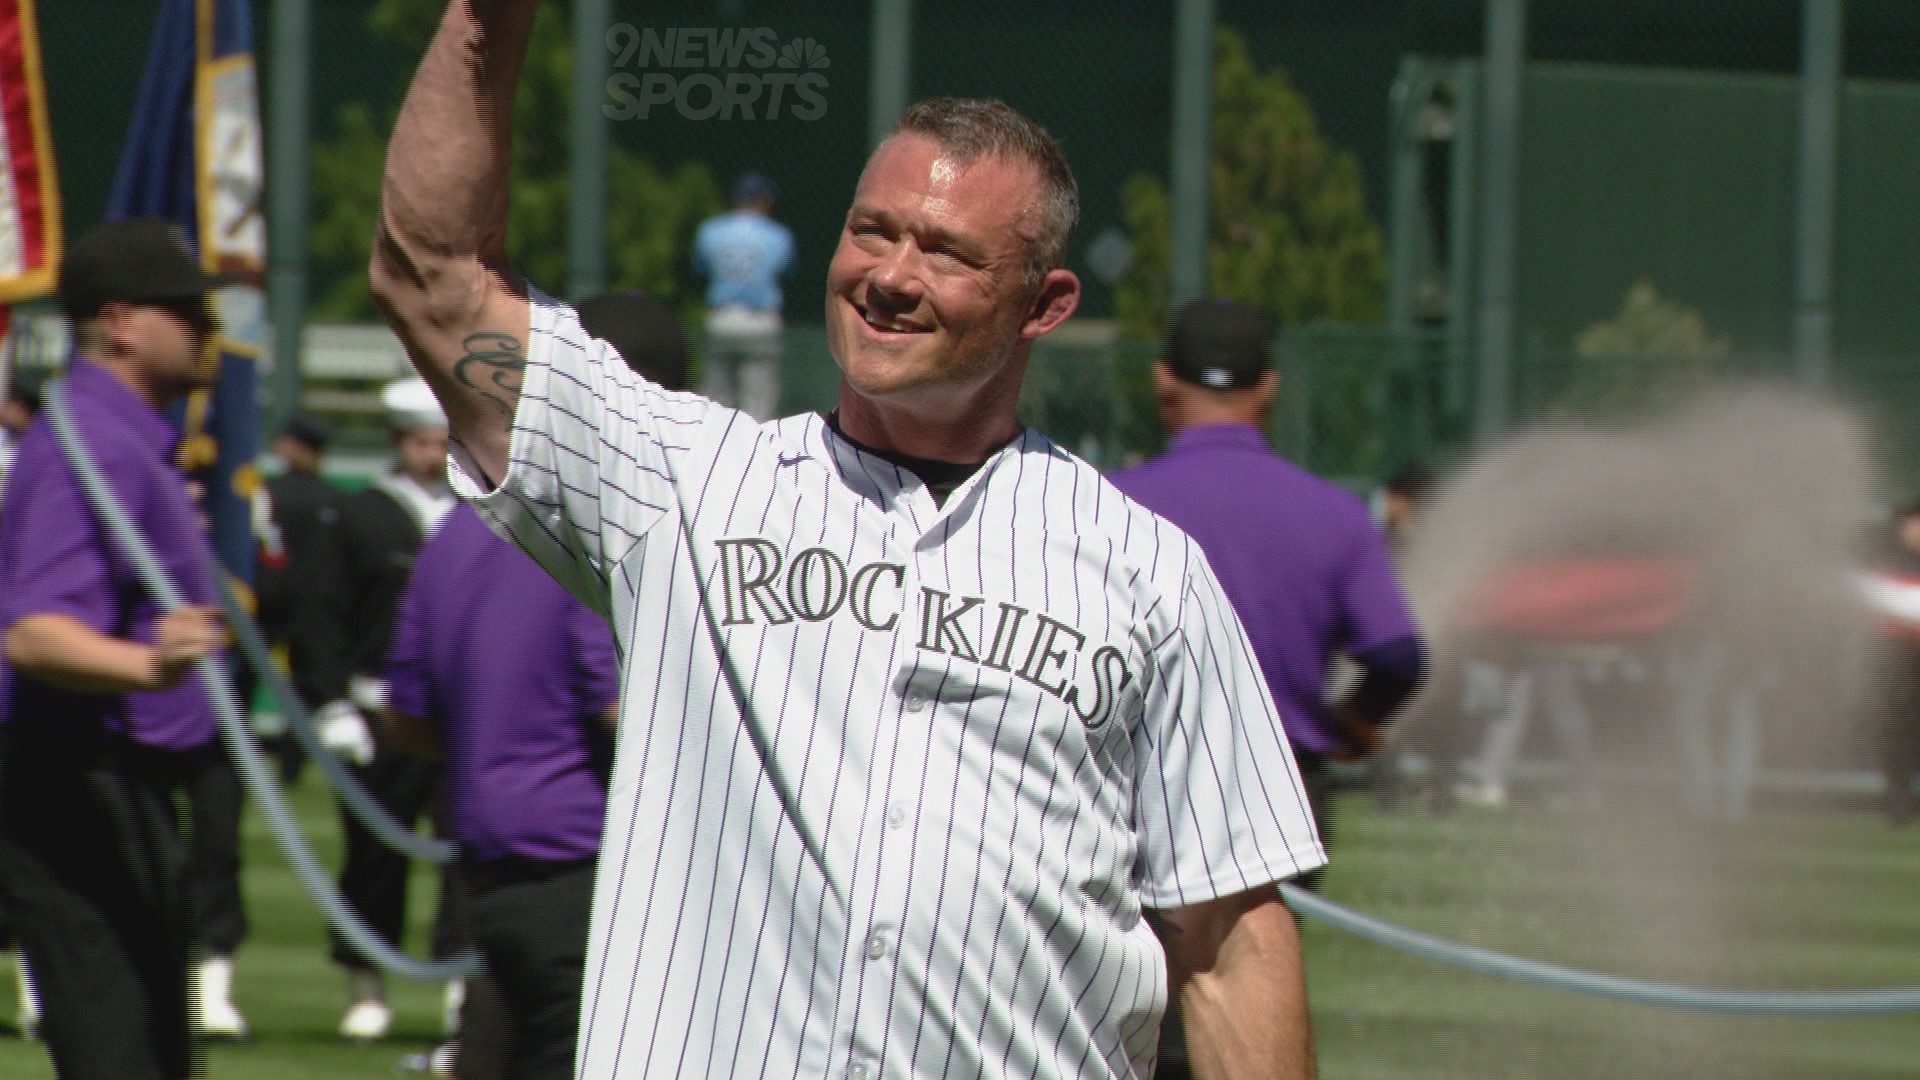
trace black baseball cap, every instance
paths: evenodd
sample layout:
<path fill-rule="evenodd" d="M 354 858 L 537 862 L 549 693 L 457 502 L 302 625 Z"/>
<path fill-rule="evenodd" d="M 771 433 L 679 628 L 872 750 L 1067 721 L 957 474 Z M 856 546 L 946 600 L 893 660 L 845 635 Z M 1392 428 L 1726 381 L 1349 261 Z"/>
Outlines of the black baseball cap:
<path fill-rule="evenodd" d="M 734 183 L 732 194 L 735 203 L 761 199 L 776 199 L 779 191 L 773 181 L 763 173 L 756 171 L 747 171 L 738 176 Z"/>
<path fill-rule="evenodd" d="M 1273 315 L 1229 300 L 1204 299 L 1187 302 L 1175 314 L 1167 340 L 1164 359 L 1170 370 L 1184 381 L 1213 390 L 1243 389 L 1256 385 L 1271 368 L 1269 357 L 1277 322 Z"/>
<path fill-rule="evenodd" d="M 305 412 L 299 412 L 290 417 L 282 434 L 317 451 L 324 451 L 334 435 L 331 428 L 317 417 Z"/>
<path fill-rule="evenodd" d="M 584 327 L 589 333 L 612 344 L 634 372 L 668 390 L 683 391 L 689 389 L 688 350 L 682 324 L 671 307 L 640 292 L 605 293 L 582 302 L 576 309 Z"/>
<path fill-rule="evenodd" d="M 102 224 L 75 243 L 60 266 L 57 299 L 70 320 L 77 322 L 95 316 L 104 305 L 111 302 L 140 303 L 201 297 L 218 288 L 241 281 L 241 276 L 204 273 L 177 224 L 161 218 L 145 216 Z"/>

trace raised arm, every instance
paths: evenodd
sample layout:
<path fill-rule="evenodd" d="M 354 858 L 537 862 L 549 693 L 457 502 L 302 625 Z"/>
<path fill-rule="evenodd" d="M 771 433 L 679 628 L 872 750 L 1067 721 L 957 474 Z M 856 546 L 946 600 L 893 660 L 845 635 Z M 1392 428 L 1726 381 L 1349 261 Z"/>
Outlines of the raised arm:
<path fill-rule="evenodd" d="M 442 403 L 453 434 L 490 487 L 506 472 L 511 426 L 525 364 L 529 322 L 525 285 L 506 263 L 512 104 L 537 0 L 452 0 L 408 91 L 391 140 L 383 178 L 381 207 L 370 267 L 371 296 Z"/>

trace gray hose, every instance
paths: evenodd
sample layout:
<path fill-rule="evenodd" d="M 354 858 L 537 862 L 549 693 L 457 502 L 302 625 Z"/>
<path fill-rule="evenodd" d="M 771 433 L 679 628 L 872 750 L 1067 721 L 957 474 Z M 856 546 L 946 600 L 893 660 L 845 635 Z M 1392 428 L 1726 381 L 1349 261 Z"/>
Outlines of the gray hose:
<path fill-rule="evenodd" d="M 237 704 L 237 694 L 221 665 L 213 657 L 202 657 L 194 663 L 220 722 L 222 736 L 238 772 L 262 812 L 278 846 L 329 923 L 359 955 L 386 972 L 420 982 L 445 981 L 473 974 L 481 968 L 477 955 L 471 953 L 447 961 L 423 961 L 399 951 L 380 938 L 342 898 L 301 831 Z M 172 614 L 185 606 L 181 593 L 133 525 L 81 441 L 66 406 L 65 380 L 57 380 L 47 389 L 45 404 L 50 426 L 97 516 L 163 611 Z"/>
<path fill-rule="evenodd" d="M 290 728 L 311 759 L 324 771 L 330 784 L 356 819 L 392 850 L 429 863 L 443 864 L 455 859 L 455 846 L 445 841 L 425 836 L 397 821 L 333 752 L 321 744 L 306 708 L 271 657 L 270 650 L 250 616 L 244 610 L 223 575 L 217 575 L 221 605 L 254 671 L 264 680 L 284 711 Z"/>
<path fill-rule="evenodd" d="M 1552 989 L 1656 1007 L 1733 1014 L 1811 1017 L 1871 1015 L 1920 1011 L 1920 988 L 1904 988 L 1819 991 L 1759 991 L 1680 987 L 1576 970 L 1538 961 L 1514 957 L 1449 941 L 1379 920 L 1332 903 L 1292 884 L 1282 884 L 1279 891 L 1292 910 L 1372 942 L 1421 958 Z"/>

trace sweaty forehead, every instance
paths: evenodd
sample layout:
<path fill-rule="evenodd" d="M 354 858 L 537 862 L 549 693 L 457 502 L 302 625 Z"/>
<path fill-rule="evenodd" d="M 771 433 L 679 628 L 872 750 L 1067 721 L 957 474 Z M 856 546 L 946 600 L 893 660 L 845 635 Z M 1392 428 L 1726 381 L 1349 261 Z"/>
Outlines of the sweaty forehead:
<path fill-rule="evenodd" d="M 1031 166 L 986 155 L 966 162 L 924 137 L 905 135 L 888 140 L 875 154 L 863 172 L 854 199 L 855 212 L 879 213 L 904 219 L 902 224 L 914 224 L 917 219 L 948 228 L 960 225 L 986 231 L 1017 230 L 1037 199 L 1037 174 Z"/>

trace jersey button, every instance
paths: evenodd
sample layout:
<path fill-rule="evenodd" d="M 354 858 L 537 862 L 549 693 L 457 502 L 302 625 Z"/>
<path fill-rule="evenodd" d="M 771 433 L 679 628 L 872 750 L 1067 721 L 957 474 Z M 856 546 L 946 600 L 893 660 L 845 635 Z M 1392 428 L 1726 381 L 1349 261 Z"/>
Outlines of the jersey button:
<path fill-rule="evenodd" d="M 903 827 L 908 819 L 908 810 L 903 804 L 897 804 L 889 809 L 886 820 L 889 827 L 896 830 Z"/>
<path fill-rule="evenodd" d="M 866 955 L 870 960 L 877 961 L 885 958 L 889 951 L 891 943 L 885 932 L 876 932 L 870 938 L 867 944 Z"/>
<path fill-rule="evenodd" d="M 848 1073 L 849 1080 L 871 1080 L 873 1073 L 871 1067 L 864 1062 L 856 1062 L 849 1068 Z"/>
<path fill-rule="evenodd" d="M 915 693 L 908 696 L 905 701 L 906 710 L 911 713 L 916 713 L 926 706 L 926 699 L 922 695 Z"/>

